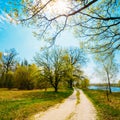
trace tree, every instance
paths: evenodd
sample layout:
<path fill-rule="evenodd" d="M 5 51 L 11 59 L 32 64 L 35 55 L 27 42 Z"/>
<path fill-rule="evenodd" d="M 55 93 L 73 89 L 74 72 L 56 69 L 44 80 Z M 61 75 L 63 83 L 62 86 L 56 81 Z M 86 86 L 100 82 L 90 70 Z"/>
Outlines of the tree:
<path fill-rule="evenodd" d="M 15 49 L 13 48 L 14 49 L 7 50 L 3 53 L 0 54 L 0 74 L 1 78 L 0 81 L 1 87 L 5 87 L 12 88 L 13 84 L 13 75 L 12 71 L 14 71 L 16 67 L 17 59 L 16 60 L 17 53 Z"/>
<path fill-rule="evenodd" d="M 34 59 L 37 64 L 41 69 L 42 72 L 43 70 L 43 74 L 41 71 L 45 83 L 45 80 L 49 81 L 49 82 L 55 90 L 57 93 L 60 82 L 64 82 L 65 83 L 67 81 L 70 88 L 72 88 L 72 85 L 73 81 L 77 75 L 79 76 L 78 72 L 74 72 L 78 70 L 76 69 L 80 69 L 80 67 L 78 68 L 78 65 L 80 65 L 80 63 L 84 63 L 85 59 L 83 59 L 84 55 L 80 50 L 76 48 L 72 48 L 69 50 L 62 49 L 58 47 L 54 47 L 54 48 L 48 50 L 48 49 L 40 53 L 36 54 L 36 57 L 35 55 Z"/>
<path fill-rule="evenodd" d="M 4 72 L 7 73 L 8 73 L 9 70 L 13 70 L 14 69 L 17 62 L 16 55 L 17 57 L 17 53 L 15 49 L 13 48 L 14 49 L 7 50 L 3 53 L 2 58 L 2 67 Z"/>
<path fill-rule="evenodd" d="M 69 60 L 72 65 L 77 66 L 75 65 L 80 65 L 81 63 L 81 65 L 86 63 L 87 59 L 85 53 L 82 49 L 74 47 L 72 47 L 67 50 L 69 56 Z"/>
<path fill-rule="evenodd" d="M 28 66 L 28 62 L 25 58 L 21 63 L 21 66 Z"/>
<path fill-rule="evenodd" d="M 89 79 L 87 78 L 83 78 L 85 79 L 81 80 L 81 87 L 86 89 L 86 87 L 87 89 L 90 83 Z"/>
<path fill-rule="evenodd" d="M 36 74 L 36 78 L 34 82 L 35 82 L 35 88 L 38 89 L 45 89 L 46 92 L 48 87 L 49 88 L 52 87 L 48 80 L 47 81 L 45 75 L 42 70 L 38 70 Z"/>
<path fill-rule="evenodd" d="M 11 71 L 10 71 L 6 73 L 6 78 L 7 78 L 5 82 L 5 86 L 3 87 L 6 87 L 10 89 L 14 87 L 14 73 Z"/>
<path fill-rule="evenodd" d="M 18 66 L 15 72 L 15 79 L 16 87 L 19 89 L 25 89 L 30 90 L 34 88 L 34 83 L 36 78 L 35 74 L 37 70 L 37 68 L 33 63 L 32 65 L 26 66 Z"/>
<path fill-rule="evenodd" d="M 14 72 L 13 71 L 9 71 L 6 73 L 2 72 L 0 75 L 0 87 L 5 88 L 9 88 L 10 89 L 14 87 Z"/>
<path fill-rule="evenodd" d="M 56 38 L 60 33 L 66 29 L 76 28 L 76 31 L 78 35 L 79 33 L 79 37 L 85 37 L 85 42 L 87 38 L 88 40 L 92 42 L 88 44 L 93 46 L 88 46 L 97 52 L 106 52 L 106 51 L 111 54 L 112 53 L 120 48 L 120 42 L 119 44 L 120 38 L 120 29 L 119 31 L 120 23 L 120 19 L 119 10 L 120 2 L 117 0 L 65 0 L 67 1 L 59 0 L 54 0 L 56 1 L 50 0 L 33 0 L 35 1 L 27 0 L 22 0 L 12 1 L 10 0 L 11 5 L 12 4 L 13 8 L 13 10 L 11 6 L 11 11 L 7 11 L 8 9 L 5 11 L 9 13 L 8 15 L 12 18 L 11 21 L 15 22 L 15 20 L 19 23 L 20 22 L 26 25 L 30 26 L 34 26 L 38 28 L 38 32 L 33 33 L 41 38 L 41 37 L 45 39 L 45 38 L 52 44 L 54 43 Z M 62 7 L 62 9 L 60 13 L 59 11 L 58 13 L 61 1 Z M 53 10 L 56 9 L 56 11 Z"/>
<path fill-rule="evenodd" d="M 73 85 L 73 81 L 75 81 L 75 79 L 79 79 L 82 73 L 83 74 L 82 70 L 81 72 L 81 66 L 86 63 L 87 60 L 85 54 L 81 49 L 73 47 L 70 48 L 66 50 L 66 55 L 64 57 L 65 64 L 67 65 L 66 71 L 66 75 L 68 79 L 67 82 L 68 80 L 68 84 L 71 89 Z"/>
<path fill-rule="evenodd" d="M 117 68 L 117 66 L 114 59 L 114 55 L 107 57 L 107 58 L 101 54 L 99 54 L 96 58 L 97 62 L 100 66 L 102 69 L 102 74 L 103 80 L 104 78 L 106 82 L 107 80 L 107 91 L 109 91 L 109 93 L 112 93 L 111 88 L 111 83 L 112 79 L 115 79 L 117 71 L 118 71 Z"/>
<path fill-rule="evenodd" d="M 46 49 L 48 50 L 41 52 L 43 53 L 38 54 L 40 53 L 36 54 L 36 56 L 34 58 L 35 61 L 38 66 L 42 68 L 44 79 L 45 80 L 49 81 L 50 85 L 51 84 L 55 91 L 56 92 L 58 91 L 58 87 L 60 82 L 62 79 L 64 73 L 63 70 L 64 70 L 63 63 L 62 59 L 63 53 L 62 49 L 59 48 L 55 48 L 51 50 Z"/>

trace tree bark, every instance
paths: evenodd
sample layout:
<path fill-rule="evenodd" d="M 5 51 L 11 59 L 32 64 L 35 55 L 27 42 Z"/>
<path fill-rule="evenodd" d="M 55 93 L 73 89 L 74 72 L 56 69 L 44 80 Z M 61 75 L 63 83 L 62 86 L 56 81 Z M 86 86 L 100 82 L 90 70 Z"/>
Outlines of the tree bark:
<path fill-rule="evenodd" d="M 107 70 L 107 75 L 108 85 L 109 93 L 112 93 L 111 88 L 111 86 L 109 74 Z"/>
<path fill-rule="evenodd" d="M 74 87 L 72 86 L 73 84 L 73 82 L 71 78 L 68 82 L 69 89 L 70 88 Z"/>

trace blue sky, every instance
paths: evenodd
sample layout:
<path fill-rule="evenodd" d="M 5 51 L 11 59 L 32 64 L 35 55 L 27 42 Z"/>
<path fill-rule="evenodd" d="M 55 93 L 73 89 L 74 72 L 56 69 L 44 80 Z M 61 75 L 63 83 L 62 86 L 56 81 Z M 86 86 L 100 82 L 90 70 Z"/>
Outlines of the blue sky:
<path fill-rule="evenodd" d="M 7 23 L 6 22 L 3 26 L 2 24 L 2 29 L 0 31 L 0 51 L 4 51 L 5 49 L 9 50 L 11 48 L 15 48 L 16 50 L 19 54 L 20 58 L 24 58 L 28 59 L 29 62 L 32 58 L 34 54 L 34 52 L 38 51 L 39 50 L 39 46 L 40 42 L 33 37 L 32 32 L 30 29 L 20 26 L 20 25 L 18 26 Z"/>
<path fill-rule="evenodd" d="M 19 53 L 19 57 L 22 59 L 26 58 L 30 62 L 35 54 L 35 52 L 39 52 L 40 48 L 45 46 L 43 45 L 46 44 L 42 42 L 44 41 L 39 40 L 35 37 L 33 36 L 32 32 L 33 30 L 24 26 L 7 23 L 6 21 L 3 23 L 1 23 L 0 36 L 0 51 L 4 52 L 4 50 L 8 50 L 12 48 L 15 48 L 18 53 Z M 76 40 L 75 39 L 72 34 L 68 34 L 67 30 L 66 32 L 65 32 L 56 40 L 56 44 L 64 47 L 75 46 L 79 46 L 79 42 Z"/>

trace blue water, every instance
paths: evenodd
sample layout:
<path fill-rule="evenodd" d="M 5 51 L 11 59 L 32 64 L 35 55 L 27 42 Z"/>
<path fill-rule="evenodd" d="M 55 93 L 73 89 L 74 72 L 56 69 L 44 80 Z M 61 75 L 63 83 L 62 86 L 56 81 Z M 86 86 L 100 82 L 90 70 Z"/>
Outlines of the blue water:
<path fill-rule="evenodd" d="M 90 89 L 97 90 L 106 90 L 106 86 L 89 86 L 88 88 Z M 112 92 L 120 92 L 120 87 L 111 87 Z"/>

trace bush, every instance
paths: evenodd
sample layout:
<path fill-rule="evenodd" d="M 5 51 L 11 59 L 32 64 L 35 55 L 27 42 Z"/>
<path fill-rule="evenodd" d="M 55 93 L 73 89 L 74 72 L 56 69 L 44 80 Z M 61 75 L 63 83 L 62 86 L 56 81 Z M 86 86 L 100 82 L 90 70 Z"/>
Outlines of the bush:
<path fill-rule="evenodd" d="M 17 88 L 20 89 L 24 90 L 25 89 L 30 90 L 34 88 L 34 83 L 28 68 L 25 66 L 20 66 L 20 68 L 19 66 L 15 72 L 15 83 Z"/>

